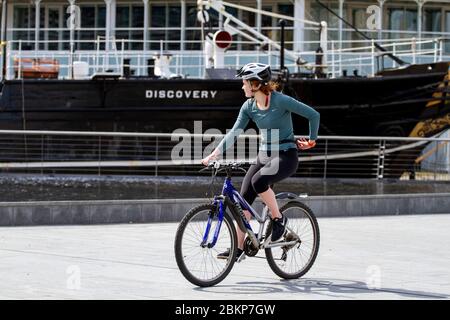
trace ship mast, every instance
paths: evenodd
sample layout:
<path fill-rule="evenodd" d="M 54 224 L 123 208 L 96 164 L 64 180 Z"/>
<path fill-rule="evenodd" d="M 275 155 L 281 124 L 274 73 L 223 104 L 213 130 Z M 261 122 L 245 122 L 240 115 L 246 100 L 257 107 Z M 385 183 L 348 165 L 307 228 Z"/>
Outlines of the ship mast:
<path fill-rule="evenodd" d="M 292 21 L 297 21 L 317 27 L 319 27 L 320 33 L 320 46 L 322 47 L 324 60 L 323 63 L 325 66 L 326 62 L 325 58 L 327 50 L 327 23 L 323 21 L 319 23 L 310 20 L 300 19 L 289 16 L 253 8 L 218 0 L 198 0 L 197 3 L 199 10 L 207 10 L 211 8 L 215 10 L 226 18 L 223 25 L 224 29 L 232 34 L 238 34 L 245 38 L 255 42 L 262 46 L 269 44 L 274 48 L 278 50 L 282 49 L 280 44 L 267 37 L 261 33 L 255 30 L 226 11 L 224 7 L 230 7 L 269 16 L 280 19 Z M 301 58 L 298 53 L 285 49 L 284 53 L 295 61 L 298 66 L 302 66 L 307 68 L 311 68 L 314 66 Z M 243 30 L 241 30 L 231 25 L 232 22 Z"/>

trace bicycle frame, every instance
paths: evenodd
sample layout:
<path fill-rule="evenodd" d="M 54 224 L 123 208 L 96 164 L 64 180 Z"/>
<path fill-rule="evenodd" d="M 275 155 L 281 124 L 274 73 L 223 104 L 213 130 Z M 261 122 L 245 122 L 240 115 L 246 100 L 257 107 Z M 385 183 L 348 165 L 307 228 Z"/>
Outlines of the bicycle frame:
<path fill-rule="evenodd" d="M 221 195 L 214 197 L 213 203 L 214 209 L 219 205 L 218 216 L 218 222 L 214 232 L 213 240 L 207 244 L 213 218 L 214 218 L 215 212 L 210 212 L 205 233 L 202 240 L 201 246 L 211 248 L 216 244 L 224 217 L 226 213 L 226 207 L 229 207 L 240 229 L 245 233 L 247 233 L 255 247 L 260 249 L 295 244 L 297 241 L 275 243 L 271 245 L 269 237 L 261 244 L 265 222 L 269 218 L 267 205 L 265 206 L 261 215 L 259 215 L 256 211 L 240 194 L 234 187 L 231 182 L 231 177 L 227 176 L 224 182 Z M 252 216 L 259 222 L 259 230 L 256 236 L 242 211 L 236 206 L 240 206 L 244 210 L 248 210 Z"/>

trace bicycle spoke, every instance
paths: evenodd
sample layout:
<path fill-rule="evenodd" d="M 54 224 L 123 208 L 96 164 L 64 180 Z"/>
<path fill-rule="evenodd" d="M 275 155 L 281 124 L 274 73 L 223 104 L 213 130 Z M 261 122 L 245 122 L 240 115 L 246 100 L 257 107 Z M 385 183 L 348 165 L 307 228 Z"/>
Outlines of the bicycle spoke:
<path fill-rule="evenodd" d="M 221 276 L 227 270 L 229 270 L 230 260 L 217 259 L 218 254 L 224 251 L 232 246 L 232 240 L 230 232 L 231 223 L 224 219 L 217 239 L 214 247 L 210 248 L 201 246 L 208 224 L 209 210 L 201 210 L 193 215 L 186 223 L 182 237 L 181 248 L 183 263 L 190 276 L 201 281 L 211 281 Z M 212 243 L 214 238 L 215 233 L 218 226 L 218 217 L 216 216 L 211 222 L 208 237 L 206 240 L 206 244 Z"/>
<path fill-rule="evenodd" d="M 288 230 L 292 233 L 294 237 L 299 239 L 300 243 L 288 247 L 287 251 L 284 251 L 283 246 L 268 249 L 271 254 L 268 258 L 271 256 L 273 262 L 271 265 L 272 269 L 278 274 L 288 276 L 292 275 L 293 277 L 297 274 L 302 274 L 309 269 L 317 252 L 316 241 L 317 231 L 312 219 L 307 211 L 303 207 L 303 205 L 294 203 L 291 204 L 284 207 L 282 213 L 288 217 Z M 288 238 L 285 242 L 290 242 Z M 282 259 L 284 254 L 284 259 Z M 281 272 L 280 274 L 277 270 Z"/>

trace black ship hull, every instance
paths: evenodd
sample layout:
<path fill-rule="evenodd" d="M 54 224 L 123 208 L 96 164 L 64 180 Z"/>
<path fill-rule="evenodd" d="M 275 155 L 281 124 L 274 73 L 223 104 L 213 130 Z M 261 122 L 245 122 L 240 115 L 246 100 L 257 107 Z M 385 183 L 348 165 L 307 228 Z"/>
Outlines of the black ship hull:
<path fill-rule="evenodd" d="M 169 132 L 181 128 L 194 132 L 194 121 L 202 121 L 202 129 L 216 128 L 224 132 L 233 125 L 240 107 L 245 100 L 239 80 L 179 79 L 172 80 L 139 78 L 131 79 L 116 79 L 101 78 L 93 80 L 69 80 L 31 79 L 4 81 L 0 103 L 0 129 L 110 131 L 139 132 Z M 407 69 L 402 73 L 387 73 L 374 77 L 345 77 L 334 79 L 290 79 L 284 91 L 316 109 L 321 115 L 320 135 L 348 135 L 369 136 L 373 135 L 408 136 L 419 122 L 440 117 L 450 112 L 446 99 L 448 63 L 438 63 L 424 66 L 420 72 L 409 73 Z M 293 116 L 296 134 L 308 134 L 308 123 L 299 116 Z M 440 98 L 433 98 L 440 86 L 442 92 Z M 431 101 L 435 101 L 434 105 L 426 107 Z M 426 132 L 421 135 L 429 135 L 435 132 Z"/>
<path fill-rule="evenodd" d="M 4 81 L 0 101 L 0 130 L 102 131 L 127 132 L 157 132 L 170 133 L 178 129 L 194 133 L 203 133 L 212 127 L 223 133 L 234 125 L 240 107 L 245 100 L 240 80 L 227 80 L 175 79 L 171 80 L 143 78 L 117 79 L 104 77 L 91 80 L 68 80 L 32 79 Z M 448 82 L 448 62 L 426 65 L 417 65 L 399 70 L 386 71 L 375 77 L 345 77 L 334 79 L 289 78 L 282 91 L 317 109 L 321 115 L 320 135 L 361 136 L 430 136 L 450 126 L 450 106 L 447 102 Z M 63 159 L 91 160 L 100 158 L 99 147 L 86 141 L 86 146 L 78 151 L 70 150 L 56 138 L 33 141 L 24 136 L 12 155 L 5 153 L 1 159 L 5 161 L 33 161 L 42 159 L 43 153 L 31 154 L 33 149 L 45 150 L 45 158 L 49 161 Z M 158 150 L 157 155 L 145 156 L 138 143 L 131 153 L 119 138 L 108 138 L 100 141 L 110 152 L 105 155 L 109 160 L 125 150 L 128 157 L 144 160 L 170 159 L 170 150 Z M 350 163 L 356 178 L 372 178 L 378 174 L 362 163 L 376 163 L 376 159 L 366 161 L 345 159 L 326 161 L 327 177 L 342 177 L 342 164 L 348 167 Z M 420 153 L 421 148 L 406 151 L 406 155 L 397 153 L 386 160 L 385 177 L 397 178 L 407 171 L 411 171 L 411 164 Z M 319 161 L 313 166 L 300 166 L 298 174 L 312 176 L 324 176 L 324 163 Z M 307 119 L 294 115 L 293 119 L 295 134 L 309 134 Z M 357 150 L 359 141 L 341 141 L 340 147 L 348 151 Z M 173 171 L 185 174 L 184 169 L 173 167 Z M 313 149 L 313 153 L 323 151 L 323 147 Z M 124 172 L 123 167 L 110 172 Z M 53 172 L 50 167 L 46 172 Z"/>

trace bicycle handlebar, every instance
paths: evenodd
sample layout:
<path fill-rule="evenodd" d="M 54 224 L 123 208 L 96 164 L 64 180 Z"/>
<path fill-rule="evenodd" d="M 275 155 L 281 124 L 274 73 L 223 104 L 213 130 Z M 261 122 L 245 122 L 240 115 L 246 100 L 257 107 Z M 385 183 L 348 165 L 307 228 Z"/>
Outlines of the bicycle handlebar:
<path fill-rule="evenodd" d="M 236 170 L 242 171 L 245 173 L 247 172 L 244 168 L 240 167 L 244 164 L 243 163 L 233 162 L 227 162 L 213 161 L 208 163 L 208 165 L 204 168 L 200 169 L 199 172 L 202 172 L 206 170 L 212 169 L 216 169 L 216 174 L 223 171 Z"/>

